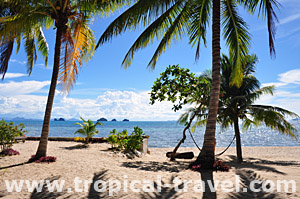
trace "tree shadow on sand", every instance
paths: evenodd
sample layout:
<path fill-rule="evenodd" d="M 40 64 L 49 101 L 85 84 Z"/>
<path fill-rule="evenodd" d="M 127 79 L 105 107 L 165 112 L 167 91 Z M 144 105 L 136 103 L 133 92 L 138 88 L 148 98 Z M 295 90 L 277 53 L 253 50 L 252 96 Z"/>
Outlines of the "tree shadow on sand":
<path fill-rule="evenodd" d="M 85 149 L 89 147 L 87 144 L 77 144 L 77 145 L 66 147 L 59 147 L 67 150 Z"/>
<path fill-rule="evenodd" d="M 0 167 L 0 170 L 2 170 L 15 167 L 22 166 L 26 164 L 27 164 L 31 163 L 27 161 L 28 162 L 24 162 L 16 164 L 3 167 Z"/>
<path fill-rule="evenodd" d="M 262 182 L 266 181 L 259 175 L 255 172 L 251 170 L 241 169 L 243 170 L 237 170 L 235 174 L 239 176 L 240 182 L 239 191 L 233 192 L 235 193 L 231 193 L 226 197 L 229 199 L 233 199 L 231 198 L 238 199 L 273 199 L 277 198 L 280 199 L 285 197 L 282 194 L 278 193 L 269 192 L 268 189 L 270 189 L 271 185 L 269 184 L 263 185 Z M 258 183 L 252 184 L 255 186 L 251 187 L 251 182 L 253 182 L 255 181 Z"/>
<path fill-rule="evenodd" d="M 271 172 L 283 175 L 286 175 L 286 173 L 280 171 L 273 167 L 272 167 L 268 165 L 281 165 L 283 166 L 290 165 L 286 163 L 288 162 L 283 162 L 280 164 L 280 162 L 274 162 L 266 160 L 252 158 L 250 159 L 244 158 L 244 162 L 241 164 L 242 163 L 237 163 L 236 157 L 234 156 L 226 156 L 230 158 L 230 160 L 225 162 L 232 168 L 241 169 L 251 169 L 263 171 Z M 257 160 L 258 161 L 253 161 L 253 160 Z M 294 164 L 296 164 L 295 162 Z"/>
<path fill-rule="evenodd" d="M 106 182 L 108 181 L 107 174 L 107 170 L 103 170 L 105 171 L 101 171 L 96 173 L 95 172 L 92 181 L 92 183 L 90 185 L 88 196 L 87 198 L 90 199 L 110 198 L 107 188 L 103 187 L 104 185 L 101 183 L 98 184 L 97 182 Z M 105 189 L 105 191 L 101 191 L 101 189 Z M 97 188 L 96 186 L 97 184 Z"/>
<path fill-rule="evenodd" d="M 67 194 L 67 191 L 65 190 L 58 191 L 55 186 L 53 191 L 50 191 L 48 185 L 46 184 L 54 184 L 52 183 L 56 181 L 59 182 L 58 179 L 61 177 L 59 176 L 53 176 L 55 177 L 48 178 L 44 180 L 44 182 L 41 187 L 37 186 L 36 187 L 32 193 L 30 197 L 30 199 L 43 199 L 56 198 L 61 197 Z M 62 197 L 65 199 L 72 197 L 70 195 L 68 196 Z"/>
<path fill-rule="evenodd" d="M 138 161 L 134 162 L 125 162 L 120 166 L 130 168 L 135 168 L 140 170 L 151 171 L 158 172 L 156 171 L 173 172 L 178 172 L 187 169 L 190 163 L 191 162 L 181 162 L 177 161 L 169 162 L 161 162 L 153 161 L 145 162 L 141 161 Z"/>
<path fill-rule="evenodd" d="M 175 177 L 173 175 L 168 183 L 163 182 L 165 181 L 161 181 L 161 185 L 156 182 L 154 182 L 154 190 L 153 192 L 149 192 L 141 193 L 140 197 L 138 198 L 145 199 L 175 199 L 179 197 L 182 193 L 178 192 L 179 188 L 181 191 L 184 187 L 184 185 L 183 183 L 177 184 L 173 184 L 174 182 Z"/>

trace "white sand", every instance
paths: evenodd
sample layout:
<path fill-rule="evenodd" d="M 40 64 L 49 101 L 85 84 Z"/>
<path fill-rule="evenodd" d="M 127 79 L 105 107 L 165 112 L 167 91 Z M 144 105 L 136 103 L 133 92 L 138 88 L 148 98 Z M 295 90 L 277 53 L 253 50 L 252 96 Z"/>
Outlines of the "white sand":
<path fill-rule="evenodd" d="M 52 142 L 48 143 L 48 155 L 57 157 L 57 162 L 48 164 L 46 163 L 34 163 L 21 165 L 0 170 L 0 197 L 7 198 L 99 198 L 184 198 L 202 198 L 202 193 L 194 190 L 195 185 L 199 184 L 201 177 L 200 173 L 195 172 L 186 169 L 191 160 L 179 160 L 171 163 L 165 156 L 165 152 L 173 150 L 162 148 L 150 148 L 150 154 L 145 155 L 141 158 L 136 158 L 131 160 L 107 150 L 111 146 L 107 144 L 90 144 L 88 148 L 73 149 L 80 143 L 70 142 Z M 223 155 L 219 158 L 231 166 L 230 172 L 213 172 L 213 179 L 216 186 L 219 182 L 217 189 L 217 198 L 300 198 L 300 147 L 243 147 L 243 154 L 246 162 L 241 165 L 236 164 L 232 157 L 235 156 L 235 148 L 231 148 Z M 234 187 L 234 192 L 228 192 L 220 187 L 225 180 L 231 180 L 235 186 L 236 180 L 236 175 L 240 175 L 243 182 L 248 189 L 250 181 L 255 180 L 271 180 L 276 184 L 278 180 L 295 180 L 296 184 L 296 192 L 292 192 L 291 188 L 291 184 L 288 192 L 273 192 L 269 193 L 262 191 L 257 193 L 253 192 L 242 192 L 243 185 L 241 185 L 241 191 L 237 193 Z M 43 180 L 41 179 L 66 180 L 62 192 L 48 192 L 47 187 L 40 192 L 31 193 L 27 190 L 25 181 L 24 186 L 21 192 L 13 192 L 9 193 L 6 188 L 5 181 L 18 180 Z M 0 160 L 0 167 L 5 167 L 19 164 L 28 160 L 31 155 L 35 154 L 37 148 L 38 142 L 34 141 L 26 141 L 26 143 L 15 144 L 13 148 L 21 153 L 20 155 L 3 157 Z M 98 180 L 106 181 L 109 187 L 109 182 L 116 184 L 111 180 L 120 180 L 121 186 L 121 190 L 109 197 L 108 188 L 102 192 L 97 192 L 92 188 L 88 180 L 92 181 L 92 184 Z M 142 191 L 143 185 L 147 184 L 143 180 L 150 180 L 158 183 L 161 176 L 163 183 L 162 192 L 146 193 Z M 175 184 L 170 184 L 170 188 L 165 185 L 171 183 L 174 176 L 181 180 L 192 180 L 191 184 L 187 184 L 187 193 L 182 188 L 180 193 L 174 190 Z M 74 178 L 77 177 L 83 180 L 87 180 L 86 190 L 81 190 L 84 192 L 75 192 Z M 135 188 L 141 189 L 141 192 L 133 192 L 129 186 L 136 180 L 142 180 L 141 184 L 135 184 Z M 196 157 L 199 154 L 196 148 L 183 148 L 179 151 L 193 151 Z M 224 148 L 217 148 L 217 153 L 221 151 Z M 78 188 L 84 189 L 83 182 Z M 127 193 L 124 187 L 128 188 Z"/>

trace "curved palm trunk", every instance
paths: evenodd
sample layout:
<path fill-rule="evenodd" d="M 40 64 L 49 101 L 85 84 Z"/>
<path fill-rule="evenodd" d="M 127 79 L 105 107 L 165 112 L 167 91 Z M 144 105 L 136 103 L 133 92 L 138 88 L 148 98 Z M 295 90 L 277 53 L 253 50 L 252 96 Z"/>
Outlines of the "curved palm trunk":
<path fill-rule="evenodd" d="M 220 48 L 220 0 L 213 0 L 213 6 L 212 29 L 212 82 L 209 106 L 208 118 L 204 137 L 204 141 L 202 150 L 194 164 L 201 164 L 201 169 L 211 169 L 214 161 L 215 147 L 215 136 L 216 124 L 218 108 L 220 89 L 220 69 L 221 65 Z"/>
<path fill-rule="evenodd" d="M 60 27 L 57 27 L 56 37 L 55 50 L 54 59 L 54 63 L 51 82 L 50 87 L 44 118 L 41 136 L 38 148 L 35 157 L 35 159 L 39 159 L 41 157 L 46 156 L 47 151 L 47 147 L 49 130 L 51 115 L 52 109 L 55 93 L 55 91 L 57 83 L 59 69 L 60 59 L 61 40 L 63 32 L 63 28 L 64 26 Z"/>
<path fill-rule="evenodd" d="M 237 117 L 234 121 L 234 127 L 236 139 L 236 148 L 237 158 L 237 162 L 240 163 L 243 161 L 242 155 L 241 140 L 240 136 L 239 125 L 238 119 Z"/>

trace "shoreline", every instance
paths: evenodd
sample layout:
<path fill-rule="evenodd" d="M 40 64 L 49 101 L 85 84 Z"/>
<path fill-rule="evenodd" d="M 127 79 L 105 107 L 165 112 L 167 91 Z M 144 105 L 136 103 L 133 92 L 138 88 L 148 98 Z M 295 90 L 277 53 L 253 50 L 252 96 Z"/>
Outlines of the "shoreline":
<path fill-rule="evenodd" d="M 48 155 L 57 157 L 57 162 L 48 164 L 44 163 L 19 164 L 27 161 L 36 152 L 38 141 L 27 141 L 24 143 L 15 144 L 12 148 L 20 152 L 21 155 L 1 157 L 0 162 L 0 167 L 15 166 L 10 168 L 0 170 L 0 193 L 5 199 L 16 198 L 46 198 L 51 196 L 54 198 L 80 198 L 164 198 L 169 195 L 175 198 L 201 198 L 203 193 L 195 192 L 192 186 L 188 187 L 188 191 L 174 192 L 174 187 L 163 187 L 162 192 L 135 192 L 128 189 L 127 193 L 122 189 L 114 194 L 110 197 L 108 192 L 97 192 L 93 191 L 91 184 L 87 185 L 87 192 L 74 192 L 74 178 L 95 182 L 98 180 L 119 180 L 124 183 L 124 178 L 128 183 L 138 180 L 148 180 L 156 182 L 159 175 L 163 183 L 173 185 L 171 182 L 176 177 L 183 181 L 191 180 L 195 182 L 202 179 L 199 173 L 187 169 L 190 162 L 196 159 L 199 151 L 197 148 L 184 147 L 179 148 L 178 152 L 182 152 L 193 151 L 195 156 L 193 160 L 179 160 L 172 162 L 166 158 L 165 153 L 174 149 L 172 148 L 149 148 L 150 154 L 143 155 L 141 158 L 128 159 L 119 153 L 115 153 L 109 150 L 110 145 L 106 143 L 97 143 L 91 144 L 86 148 L 76 147 L 82 143 L 74 142 L 49 141 L 48 146 Z M 213 172 L 213 178 L 215 185 L 220 181 L 219 185 L 228 180 L 236 181 L 236 176 L 240 176 L 242 180 L 270 180 L 275 182 L 279 180 L 294 180 L 296 183 L 296 191 L 289 190 L 288 192 L 261 192 L 257 193 L 249 192 L 226 192 L 219 187 L 216 194 L 218 199 L 239 197 L 242 198 L 262 198 L 272 194 L 278 198 L 300 198 L 300 160 L 299 156 L 300 152 L 300 147 L 291 146 L 283 147 L 243 147 L 243 155 L 245 163 L 238 165 L 235 161 L 235 147 L 231 147 L 219 158 L 231 167 L 229 172 Z M 46 191 L 31 193 L 23 189 L 19 192 L 8 192 L 6 188 L 5 181 L 20 180 L 48 180 L 64 180 L 67 188 L 60 192 L 50 193 Z M 220 152 L 226 147 L 216 147 L 216 153 Z M 137 184 L 135 188 L 143 188 Z M 85 189 L 82 183 L 80 188 Z M 68 192 L 71 188 L 73 192 Z"/>

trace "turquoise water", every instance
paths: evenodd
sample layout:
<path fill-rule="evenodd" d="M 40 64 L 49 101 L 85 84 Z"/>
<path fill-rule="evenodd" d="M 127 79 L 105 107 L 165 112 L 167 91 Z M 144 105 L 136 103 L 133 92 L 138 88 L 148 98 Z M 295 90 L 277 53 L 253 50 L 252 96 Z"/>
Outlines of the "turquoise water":
<path fill-rule="evenodd" d="M 146 121 L 132 122 L 134 121 L 126 122 L 113 122 L 109 121 L 107 122 L 103 122 L 104 126 L 98 126 L 100 133 L 94 137 L 106 137 L 112 129 L 117 129 L 117 131 L 122 131 L 123 129 L 127 129 L 129 133 L 133 131 L 133 127 L 138 126 L 143 129 L 144 133 L 150 136 L 149 143 L 149 147 L 175 147 L 178 142 L 182 137 L 183 126 L 178 124 L 174 121 Z M 254 127 L 245 132 L 241 132 L 241 137 L 243 146 L 300 146 L 300 138 L 299 133 L 297 133 L 298 141 L 292 138 L 282 135 L 275 131 L 261 126 L 260 128 Z M 80 126 L 74 125 L 75 121 L 51 121 L 49 136 L 52 137 L 77 137 L 73 134 Z M 21 122 L 25 124 L 25 128 L 28 132 L 26 136 L 40 136 L 42 127 L 42 121 L 34 120 L 26 120 L 22 121 L 18 120 L 13 121 L 17 124 Z M 231 141 L 234 135 L 233 129 L 231 128 L 222 131 L 218 128 L 216 133 L 217 147 L 226 147 Z M 204 130 L 204 128 L 199 128 L 193 134 L 195 139 L 200 147 L 202 146 Z M 188 133 L 187 136 L 186 142 L 181 145 L 184 147 L 196 147 Z M 294 123 L 300 130 L 300 123 Z"/>

